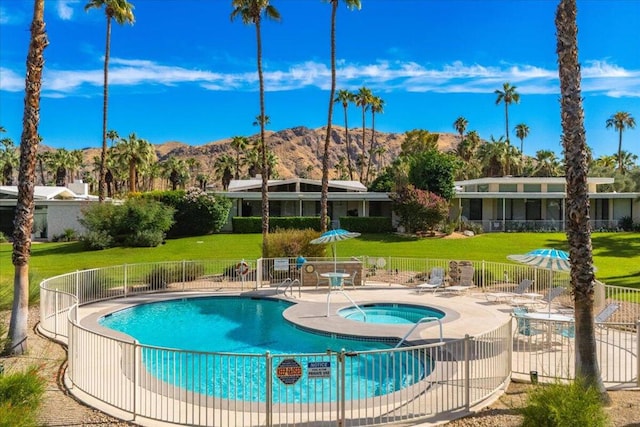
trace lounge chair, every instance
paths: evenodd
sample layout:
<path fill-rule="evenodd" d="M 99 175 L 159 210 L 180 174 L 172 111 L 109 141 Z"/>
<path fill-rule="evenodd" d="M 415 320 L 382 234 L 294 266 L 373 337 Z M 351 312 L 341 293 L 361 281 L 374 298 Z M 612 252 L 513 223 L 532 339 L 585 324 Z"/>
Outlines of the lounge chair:
<path fill-rule="evenodd" d="M 547 294 L 540 299 L 522 298 L 515 298 L 512 302 L 513 305 L 520 306 L 533 307 L 539 310 L 546 307 L 550 309 L 550 306 L 554 299 L 561 295 L 565 291 L 565 287 L 554 287 L 549 290 Z"/>
<path fill-rule="evenodd" d="M 434 294 L 438 289 L 443 288 L 444 284 L 445 274 L 444 269 L 440 267 L 435 267 L 431 270 L 429 279 L 427 282 L 416 285 L 416 292 L 419 294 L 424 291 L 429 290 L 433 290 Z"/>
<path fill-rule="evenodd" d="M 596 315 L 594 319 L 596 324 L 601 323 L 605 323 L 620 307 L 620 305 L 616 303 L 609 303 Z"/>
<path fill-rule="evenodd" d="M 523 279 L 512 292 L 490 292 L 485 294 L 487 301 L 496 302 L 506 302 L 515 298 L 520 297 L 526 297 L 530 296 L 533 300 L 537 294 L 529 294 L 528 292 L 530 288 L 533 284 L 533 280 L 527 279 Z"/>

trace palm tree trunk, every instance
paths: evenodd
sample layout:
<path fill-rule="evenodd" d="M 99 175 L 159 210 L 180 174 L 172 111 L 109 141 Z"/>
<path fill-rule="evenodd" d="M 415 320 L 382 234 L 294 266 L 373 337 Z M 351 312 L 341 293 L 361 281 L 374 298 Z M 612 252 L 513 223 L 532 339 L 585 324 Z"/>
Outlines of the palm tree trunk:
<path fill-rule="evenodd" d="M 44 0 L 35 0 L 30 42 L 27 60 L 27 66 L 24 110 L 20 152 L 20 165 L 18 181 L 18 197 L 14 224 L 12 261 L 15 269 L 13 302 L 8 337 L 4 352 L 13 355 L 24 354 L 27 350 L 29 283 L 29 261 L 31 242 L 31 234 L 33 227 L 34 203 L 35 169 L 37 150 L 40 141 L 38 129 L 40 118 L 40 99 L 42 76 L 44 61 L 43 53 L 48 41 L 45 33 L 44 14 Z"/>
<path fill-rule="evenodd" d="M 619 130 L 619 137 L 618 156 L 618 171 L 624 174 L 624 171 L 622 163 L 622 135 L 623 131 L 622 126 Z"/>
<path fill-rule="evenodd" d="M 322 164 L 321 208 L 320 223 L 321 232 L 327 231 L 328 189 L 328 174 L 329 170 L 328 159 L 330 145 L 332 125 L 332 118 L 336 83 L 335 44 L 335 24 L 338 1 L 332 0 L 331 25 L 330 35 L 331 51 L 331 85 L 329 101 L 328 116 Z"/>
<path fill-rule="evenodd" d="M 260 116 L 260 131 L 261 147 L 262 151 L 261 156 L 262 160 L 261 171 L 261 177 L 262 183 L 261 188 L 262 198 L 262 252 L 263 258 L 267 253 L 268 245 L 267 241 L 269 232 L 269 210 L 268 187 L 267 158 L 266 152 L 267 148 L 265 137 L 265 113 L 264 90 L 264 82 L 262 66 L 261 26 L 259 15 L 255 20 L 257 45 L 257 64 L 259 80 Z"/>
<path fill-rule="evenodd" d="M 111 18 L 109 14 L 106 14 L 107 18 L 106 40 L 104 66 L 103 97 L 103 111 L 102 134 L 102 145 L 100 165 L 99 194 L 99 202 L 103 202 L 105 200 L 106 180 L 106 167 L 107 145 L 107 124 L 108 102 L 108 68 L 110 53 L 110 51 Z"/>
<path fill-rule="evenodd" d="M 350 152 L 351 152 L 349 132 L 348 121 L 348 104 L 343 105 L 344 108 L 345 124 L 346 146 L 347 150 L 346 154 L 347 160 L 347 165 L 349 173 L 350 180 L 353 181 L 354 179 L 353 172 L 353 168 L 351 160 Z"/>
<path fill-rule="evenodd" d="M 584 116 L 581 93 L 581 79 L 577 41 L 577 11 L 576 0 L 561 0 L 556 11 L 557 47 L 561 93 L 561 118 L 563 133 L 562 139 L 565 153 L 567 192 L 567 238 L 570 249 L 572 291 L 575 305 L 576 343 L 575 365 L 577 378 L 583 378 L 588 384 L 597 388 L 606 402 L 608 397 L 600 376 L 597 359 L 593 312 L 594 306 L 594 279 L 588 193 L 587 180 L 588 164 L 584 126 Z"/>
<path fill-rule="evenodd" d="M 375 113 L 372 107 L 372 134 L 368 160 L 367 164 L 367 168 L 365 177 L 364 184 L 367 185 L 369 181 L 370 175 L 370 171 L 374 153 L 375 147 Z"/>
<path fill-rule="evenodd" d="M 365 160 L 366 156 L 365 155 L 366 151 L 365 128 L 365 120 L 366 118 L 365 113 L 366 105 L 363 104 L 362 109 L 362 152 L 360 172 L 360 178 L 361 182 L 364 178 L 365 166 L 366 165 Z"/>

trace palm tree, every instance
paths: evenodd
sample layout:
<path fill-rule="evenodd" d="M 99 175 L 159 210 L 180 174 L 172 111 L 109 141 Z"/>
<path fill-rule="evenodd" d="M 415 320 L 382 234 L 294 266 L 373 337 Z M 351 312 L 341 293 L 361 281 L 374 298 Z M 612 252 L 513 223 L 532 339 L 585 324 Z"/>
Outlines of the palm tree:
<path fill-rule="evenodd" d="M 461 116 L 454 121 L 453 126 L 459 134 L 460 136 L 460 142 L 462 143 L 466 129 L 467 129 L 468 123 L 467 119 Z"/>
<path fill-rule="evenodd" d="M 248 138 L 241 136 L 233 136 L 230 144 L 232 148 L 236 151 L 235 168 L 235 179 L 238 180 L 240 179 L 240 166 L 241 164 L 240 153 L 246 149 L 249 143 Z"/>
<path fill-rule="evenodd" d="M 337 11 L 339 0 L 327 0 L 331 5 L 330 43 L 331 57 L 331 83 L 328 107 L 328 114 L 323 155 L 322 160 L 321 198 L 320 203 L 321 207 L 320 211 L 321 233 L 327 230 L 328 185 L 329 166 L 328 162 L 331 137 L 334 98 L 336 90 L 336 39 L 335 35 Z M 360 0 L 344 0 L 347 7 L 351 9 L 356 8 L 360 9 Z"/>
<path fill-rule="evenodd" d="M 107 133 L 107 140 L 108 138 L 111 142 L 111 143 L 112 148 L 115 142 L 115 141 L 120 139 L 120 137 L 117 131 L 115 130 L 109 130 Z"/>
<path fill-rule="evenodd" d="M 29 260 L 34 217 L 34 195 L 36 155 L 39 143 L 40 97 L 42 74 L 44 63 L 43 52 L 48 43 L 45 31 L 44 14 L 44 0 L 34 0 L 34 7 L 29 48 L 26 63 L 25 105 L 23 117 L 23 128 L 21 137 L 18 196 L 14 224 L 12 262 L 14 266 L 14 291 L 11 315 L 8 334 L 4 350 L 4 354 L 13 355 L 24 354 L 27 350 L 28 313 L 29 297 Z"/>
<path fill-rule="evenodd" d="M 2 149 L 0 149 L 0 172 L 2 177 L 1 182 L 5 185 L 13 185 L 13 177 L 14 169 L 18 168 L 20 160 L 19 156 L 19 152 L 11 138 L 2 138 L 0 142 Z"/>
<path fill-rule="evenodd" d="M 36 158 L 38 166 L 38 168 L 40 172 L 40 184 L 42 185 L 46 185 L 45 172 L 45 165 L 48 164 L 51 153 L 47 151 L 45 152 L 41 152 L 37 153 Z"/>
<path fill-rule="evenodd" d="M 490 141 L 483 144 L 478 148 L 477 155 L 482 164 L 483 175 L 490 177 L 504 176 L 505 174 L 507 154 L 507 145 L 502 136 L 497 140 L 491 135 Z"/>
<path fill-rule="evenodd" d="M 559 161 L 556 156 L 555 152 L 551 150 L 540 150 L 536 152 L 536 163 L 535 168 L 533 172 L 533 176 L 540 177 L 556 177 L 562 175 L 562 167 Z"/>
<path fill-rule="evenodd" d="M 364 176 L 366 161 L 366 151 L 365 128 L 366 119 L 365 112 L 369 109 L 373 95 L 370 89 L 365 87 L 361 87 L 355 95 L 355 105 L 362 108 L 362 147 L 360 159 L 360 179 L 363 180 Z"/>
<path fill-rule="evenodd" d="M 108 69 L 110 54 L 111 22 L 114 18 L 118 24 L 123 24 L 128 23 L 133 24 L 134 20 L 133 9 L 133 5 L 124 0 L 91 0 L 84 6 L 85 12 L 93 8 L 99 9 L 104 7 L 106 19 L 106 40 L 104 64 L 103 105 L 102 141 L 101 162 L 99 185 L 99 201 L 101 202 L 105 200 L 106 179 L 105 181 L 106 171 L 107 141 L 107 123 L 108 101 Z"/>
<path fill-rule="evenodd" d="M 260 140 L 262 151 L 262 184 L 261 188 L 262 196 L 262 252 L 264 256 L 267 252 L 267 239 L 269 231 L 269 212 L 267 168 L 265 128 L 266 120 L 264 97 L 264 79 L 262 67 L 262 48 L 261 31 L 262 13 L 267 18 L 279 20 L 280 16 L 279 12 L 271 5 L 269 0 L 232 0 L 232 7 L 234 8 L 231 14 L 231 21 L 238 16 L 240 16 L 244 24 L 254 24 L 256 29 L 257 59 L 257 66 L 259 82 L 260 114 Z"/>
<path fill-rule="evenodd" d="M 514 129 L 515 131 L 516 137 L 521 140 L 521 145 L 520 150 L 523 154 L 523 142 L 526 137 L 528 137 L 530 131 L 528 126 L 524 123 L 521 123 L 516 125 Z"/>
<path fill-rule="evenodd" d="M 594 325 L 594 290 L 595 284 L 593 260 L 587 179 L 588 166 L 584 122 L 584 113 L 580 86 L 581 78 L 577 39 L 577 11 L 576 0 L 560 0 L 555 17 L 561 98 L 562 143 L 564 147 L 567 189 L 566 205 L 567 233 L 571 264 L 570 274 L 574 304 L 576 330 L 575 359 L 575 375 L 600 391 L 604 401 L 609 401 L 601 378 L 598 366 Z"/>
<path fill-rule="evenodd" d="M 162 173 L 164 177 L 168 179 L 171 185 L 171 189 L 174 191 L 177 190 L 178 186 L 184 186 L 184 185 L 188 178 L 188 166 L 185 160 L 176 157 L 172 155 L 166 161 L 162 162 Z"/>
<path fill-rule="evenodd" d="M 364 184 L 367 185 L 369 181 L 369 177 L 372 160 L 375 152 L 376 147 L 375 132 L 375 114 L 384 112 L 384 100 L 377 96 L 372 96 L 370 104 L 371 115 L 372 119 L 372 129 L 371 142 L 369 150 L 369 156 L 367 164 L 367 168 L 365 176 Z"/>
<path fill-rule="evenodd" d="M 121 139 L 116 144 L 114 154 L 117 161 L 121 164 L 126 165 L 129 173 L 129 192 L 135 192 L 137 188 L 138 174 L 139 169 L 152 162 L 156 157 L 153 147 L 147 140 L 137 137 L 136 133 L 131 133 L 127 139 Z"/>
<path fill-rule="evenodd" d="M 51 154 L 48 159 L 47 166 L 54 175 L 55 177 L 55 185 L 61 187 L 65 186 L 67 182 L 67 176 L 70 169 L 72 169 L 75 163 L 74 155 L 66 149 L 61 148 Z"/>
<path fill-rule="evenodd" d="M 606 120 L 606 129 L 613 128 L 619 132 L 618 155 L 618 169 L 623 175 L 624 173 L 622 162 L 622 135 L 625 129 L 631 129 L 635 128 L 636 123 L 634 118 L 627 112 L 619 111 Z"/>
<path fill-rule="evenodd" d="M 344 111 L 345 131 L 346 145 L 346 156 L 349 179 L 353 181 L 354 178 L 353 173 L 353 168 L 351 160 L 351 151 L 349 134 L 348 121 L 348 107 L 351 102 L 354 102 L 355 98 L 353 93 L 347 90 L 342 89 L 338 91 L 334 102 L 339 102 L 342 104 Z"/>
<path fill-rule="evenodd" d="M 503 90 L 495 90 L 494 92 L 497 96 L 495 103 L 498 105 L 503 102 L 505 106 L 505 119 L 506 141 L 508 145 L 510 144 L 509 133 L 508 106 L 512 103 L 519 103 L 520 99 L 520 95 L 516 91 L 516 86 L 511 86 L 509 82 L 505 82 L 503 85 Z"/>
<path fill-rule="evenodd" d="M 261 160 L 261 154 L 259 146 L 257 144 L 252 146 L 252 147 L 246 154 L 245 158 L 247 166 L 247 173 L 249 177 L 253 178 L 257 175 L 257 171 L 260 170 Z"/>
<path fill-rule="evenodd" d="M 233 176 L 233 172 L 236 164 L 235 159 L 230 155 L 225 153 L 220 156 L 215 160 L 214 167 L 216 172 L 216 176 L 221 179 L 223 191 L 227 191 L 230 183 Z"/>

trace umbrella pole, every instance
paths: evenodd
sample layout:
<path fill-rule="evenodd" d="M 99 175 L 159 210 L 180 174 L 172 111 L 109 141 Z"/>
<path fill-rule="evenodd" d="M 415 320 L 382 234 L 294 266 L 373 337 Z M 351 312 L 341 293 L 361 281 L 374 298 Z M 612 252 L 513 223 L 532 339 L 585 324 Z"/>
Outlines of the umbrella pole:
<path fill-rule="evenodd" d="M 336 243 L 334 242 L 333 246 L 334 264 L 334 273 L 337 272 L 337 258 Z"/>

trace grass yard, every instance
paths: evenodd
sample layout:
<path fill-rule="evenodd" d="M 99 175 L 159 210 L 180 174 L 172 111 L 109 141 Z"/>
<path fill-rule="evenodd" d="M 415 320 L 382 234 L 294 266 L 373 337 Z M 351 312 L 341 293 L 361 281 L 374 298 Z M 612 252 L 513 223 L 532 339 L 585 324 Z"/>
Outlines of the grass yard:
<path fill-rule="evenodd" d="M 78 242 L 33 244 L 30 271 L 33 302 L 37 294 L 37 284 L 45 278 L 73 271 L 114 265 L 177 260 L 227 259 L 234 260 L 259 258 L 261 249 L 261 234 L 218 234 L 212 235 L 171 240 L 156 248 L 116 248 L 100 251 L 84 251 Z M 468 260 L 481 260 L 507 263 L 506 255 L 525 253 L 536 248 L 551 247 L 567 250 L 568 246 L 565 233 L 490 233 L 462 239 L 428 238 L 419 239 L 390 234 L 367 234 L 357 238 L 338 243 L 338 256 L 389 256 L 396 257 Z M 597 278 L 605 283 L 613 285 L 640 288 L 640 233 L 593 233 L 592 238 L 594 250 L 594 262 L 598 269 Z M 7 308 L 12 296 L 13 268 L 11 261 L 12 245 L 0 243 L 0 308 Z"/>

